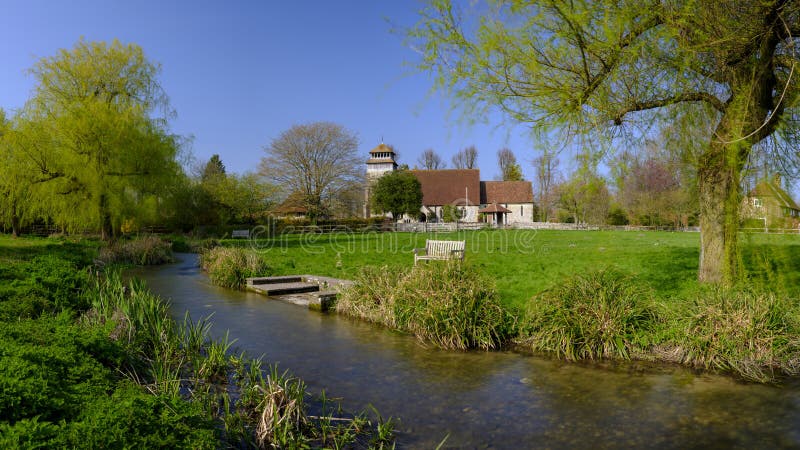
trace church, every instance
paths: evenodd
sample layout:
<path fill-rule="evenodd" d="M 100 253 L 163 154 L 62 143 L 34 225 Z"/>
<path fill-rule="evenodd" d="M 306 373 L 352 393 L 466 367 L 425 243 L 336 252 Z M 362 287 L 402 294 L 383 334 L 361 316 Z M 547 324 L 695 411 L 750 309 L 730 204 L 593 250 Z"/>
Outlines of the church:
<path fill-rule="evenodd" d="M 422 205 L 419 216 L 415 218 L 403 218 L 407 221 L 442 222 L 445 205 L 453 206 L 461 210 L 461 222 L 485 222 L 495 225 L 533 222 L 534 209 L 532 185 L 530 181 L 480 181 L 480 169 L 461 169 L 419 170 L 415 169 L 410 172 L 415 175 L 420 182 L 423 196 Z M 398 169 L 395 152 L 391 147 L 382 143 L 369 152 L 370 157 L 366 162 L 365 217 L 371 217 L 370 204 L 371 189 L 380 177 L 387 173 Z"/>

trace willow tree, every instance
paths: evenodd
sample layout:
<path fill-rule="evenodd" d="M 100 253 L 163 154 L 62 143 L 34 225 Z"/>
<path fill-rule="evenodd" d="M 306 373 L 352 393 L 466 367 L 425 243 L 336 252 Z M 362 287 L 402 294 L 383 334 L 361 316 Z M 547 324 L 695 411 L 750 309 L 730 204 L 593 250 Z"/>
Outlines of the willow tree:
<path fill-rule="evenodd" d="M 800 0 L 588 0 L 494 1 L 480 9 L 478 19 L 464 18 L 447 0 L 432 0 L 409 35 L 423 54 L 422 68 L 437 73 L 438 85 L 475 110 L 499 107 L 512 119 L 548 131 L 559 129 L 579 133 L 599 133 L 633 120 L 661 124 L 693 122 L 703 146 L 696 158 L 701 215 L 701 243 L 699 279 L 704 282 L 733 282 L 738 278 L 737 226 L 741 172 L 751 153 L 762 148 L 758 144 L 770 139 L 789 147 L 796 143 L 793 137 L 799 88 L 796 45 L 800 31 Z"/>
<path fill-rule="evenodd" d="M 168 134 L 167 121 L 171 113 L 167 98 L 157 79 L 159 66 L 147 60 L 142 49 L 132 44 L 89 42 L 81 40 L 70 50 L 60 50 L 57 55 L 39 60 L 31 71 L 37 82 L 33 95 L 26 105 L 21 120 L 30 125 L 23 151 L 32 160 L 39 179 L 36 201 L 47 205 L 57 221 L 71 228 L 97 228 L 105 239 L 112 237 L 126 218 L 136 215 L 148 201 L 152 205 L 161 188 L 174 179 L 179 167 L 176 161 L 178 146 L 175 137 Z"/>

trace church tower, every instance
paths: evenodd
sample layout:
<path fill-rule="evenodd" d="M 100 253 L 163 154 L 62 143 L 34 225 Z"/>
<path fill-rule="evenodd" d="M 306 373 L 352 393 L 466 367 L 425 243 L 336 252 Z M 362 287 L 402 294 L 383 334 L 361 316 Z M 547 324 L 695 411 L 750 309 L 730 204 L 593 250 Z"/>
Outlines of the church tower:
<path fill-rule="evenodd" d="M 396 159 L 396 154 L 391 146 L 382 143 L 369 152 L 370 157 L 366 162 L 367 168 L 366 172 L 365 195 L 364 217 L 367 218 L 371 217 L 370 205 L 371 189 L 380 177 L 389 172 L 397 170 L 398 166 Z"/>

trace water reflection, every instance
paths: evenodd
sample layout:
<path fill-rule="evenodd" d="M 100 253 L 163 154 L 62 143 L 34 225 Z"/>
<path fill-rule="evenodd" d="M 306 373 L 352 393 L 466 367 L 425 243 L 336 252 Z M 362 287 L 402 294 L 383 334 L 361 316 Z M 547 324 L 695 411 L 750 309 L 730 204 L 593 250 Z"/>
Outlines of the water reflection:
<path fill-rule="evenodd" d="M 800 386 L 779 388 L 738 383 L 725 377 L 692 374 L 684 370 L 667 368 L 643 373 L 631 364 L 612 371 L 504 352 L 447 352 L 425 347 L 406 335 L 338 316 L 313 313 L 303 308 L 249 293 L 237 292 L 212 286 L 196 267 L 196 255 L 182 255 L 183 263 L 139 272 L 156 293 L 171 298 L 176 318 L 181 318 L 186 310 L 196 319 L 214 312 L 214 335 L 222 335 L 229 329 L 239 348 L 279 366 L 304 379 L 312 391 L 326 390 L 330 396 L 341 397 L 346 408 L 358 411 L 372 404 L 384 415 L 401 418 L 399 447 L 433 449 L 447 434 L 446 448 L 604 448 L 637 447 L 660 448 L 800 448 Z"/>

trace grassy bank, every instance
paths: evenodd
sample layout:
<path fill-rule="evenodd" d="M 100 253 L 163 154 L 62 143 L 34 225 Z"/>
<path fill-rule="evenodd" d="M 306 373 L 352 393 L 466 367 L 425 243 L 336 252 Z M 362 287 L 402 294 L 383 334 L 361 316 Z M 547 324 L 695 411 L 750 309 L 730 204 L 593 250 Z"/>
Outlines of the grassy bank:
<path fill-rule="evenodd" d="M 638 281 L 654 290 L 657 296 L 664 298 L 689 295 L 697 288 L 696 277 L 699 258 L 699 233 L 598 231 L 505 230 L 483 230 L 454 233 L 388 233 L 287 235 L 269 239 L 247 240 L 223 240 L 221 245 L 252 248 L 265 258 L 274 275 L 310 273 L 354 280 L 361 268 L 367 266 L 397 269 L 413 265 L 412 249 L 424 247 L 426 239 L 466 240 L 466 260 L 479 268 L 495 281 L 499 297 L 505 305 L 522 307 L 535 295 L 560 283 L 571 276 L 609 267 L 632 275 Z M 780 288 L 791 294 L 800 294 L 800 235 L 742 235 L 743 259 L 750 281 L 773 289 Z"/>
<path fill-rule="evenodd" d="M 312 273 L 357 280 L 356 287 L 342 296 L 338 308 L 341 312 L 402 330 L 445 348 L 495 348 L 512 341 L 522 348 L 567 359 L 642 359 L 683 364 L 707 370 L 727 372 L 748 380 L 765 381 L 796 375 L 800 366 L 800 235 L 741 235 L 746 282 L 731 290 L 713 290 L 696 283 L 699 237 L 697 233 L 489 230 L 439 234 L 398 233 L 295 235 L 251 241 L 223 241 L 223 245 L 245 247 L 268 263 L 270 274 Z M 424 246 L 425 239 L 466 239 L 468 264 L 456 272 L 437 262 L 412 270 L 411 249 Z"/>
<path fill-rule="evenodd" d="M 231 354 L 233 339 L 209 340 L 210 323 L 206 318 L 196 322 L 187 317 L 180 324 L 171 319 L 168 304 L 148 291 L 140 282 L 124 283 L 113 270 L 99 276 L 91 262 L 96 259 L 99 244 L 86 241 L 72 242 L 48 239 L 16 239 L 0 236 L 0 392 L 0 447 L 5 448 L 180 448 L 265 447 L 291 448 L 356 446 L 381 448 L 392 443 L 392 421 L 371 422 L 363 415 L 332 418 L 339 411 L 336 404 L 309 396 L 302 381 L 241 354 Z M 321 414 L 309 415 L 310 406 Z"/>

